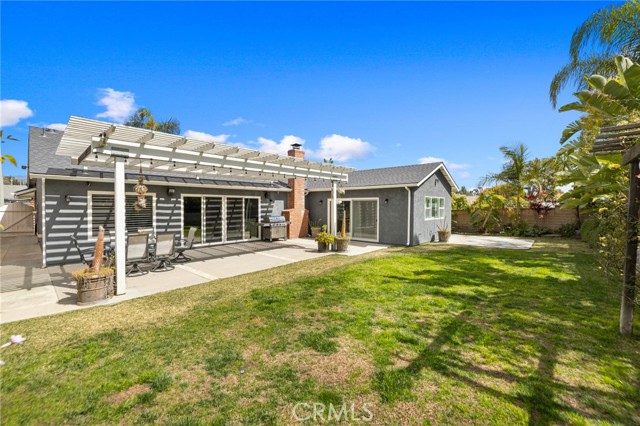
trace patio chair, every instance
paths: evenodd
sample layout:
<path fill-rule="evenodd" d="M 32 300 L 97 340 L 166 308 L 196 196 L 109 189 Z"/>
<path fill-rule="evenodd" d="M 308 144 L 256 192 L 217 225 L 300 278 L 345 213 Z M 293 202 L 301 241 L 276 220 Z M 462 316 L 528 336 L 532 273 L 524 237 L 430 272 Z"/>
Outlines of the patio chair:
<path fill-rule="evenodd" d="M 193 260 L 184 254 L 185 251 L 192 249 L 193 244 L 198 227 L 193 226 L 190 227 L 188 235 L 186 239 L 181 239 L 179 244 L 175 248 L 176 253 L 177 251 L 177 256 L 173 260 L 173 262 L 177 262 L 180 258 L 181 260 L 179 261 L 186 262 Z"/>
<path fill-rule="evenodd" d="M 141 275 L 147 274 L 148 272 L 139 267 L 140 263 L 149 263 L 149 234 L 144 234 L 140 235 L 132 234 L 127 236 L 126 259 L 126 264 L 131 265 L 130 269 L 125 273 L 128 276 L 133 273 L 138 273 Z"/>
<path fill-rule="evenodd" d="M 152 270 L 152 272 L 163 271 L 173 270 L 175 267 L 171 265 L 171 259 L 175 253 L 175 233 L 157 233 L 156 235 L 155 260 L 160 262 Z"/>
<path fill-rule="evenodd" d="M 90 266 L 92 261 L 93 255 L 93 249 L 82 249 L 80 246 L 76 237 L 72 235 L 70 238 L 78 253 L 82 262 L 88 266 Z"/>

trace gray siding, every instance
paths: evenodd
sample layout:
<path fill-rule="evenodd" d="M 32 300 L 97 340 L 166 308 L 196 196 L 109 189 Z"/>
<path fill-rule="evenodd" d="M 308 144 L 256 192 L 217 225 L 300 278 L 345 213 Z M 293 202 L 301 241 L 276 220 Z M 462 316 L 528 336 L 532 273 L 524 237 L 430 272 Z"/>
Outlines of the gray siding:
<path fill-rule="evenodd" d="M 403 188 L 386 188 L 384 189 L 352 190 L 346 190 L 345 194 L 339 197 L 352 199 L 365 198 L 377 198 L 379 205 L 379 225 L 378 223 L 379 237 L 378 242 L 383 244 L 398 245 L 406 245 L 407 239 L 407 191 Z M 322 192 L 311 192 L 307 195 L 306 202 L 306 206 L 310 213 L 310 219 L 315 220 L 320 219 L 324 225 L 328 219 L 328 201 L 331 197 L 330 191 L 324 191 Z M 388 199 L 388 203 L 385 203 L 385 199 Z"/>
<path fill-rule="evenodd" d="M 113 192 L 113 183 L 92 182 L 88 187 L 86 182 L 55 180 L 47 177 L 46 184 L 46 261 L 48 265 L 78 262 L 79 257 L 70 240 L 71 235 L 75 235 L 83 247 L 92 248 L 95 240 L 89 239 L 87 198 L 89 191 L 98 191 Z M 182 194 L 199 195 L 222 195 L 251 196 L 260 197 L 261 215 L 279 215 L 286 206 L 287 192 L 268 192 L 265 199 L 265 191 L 255 190 L 229 190 L 213 188 L 197 188 L 170 186 L 176 190 L 172 197 L 167 196 L 167 186 L 147 185 L 149 194 L 155 193 L 156 199 L 156 227 L 159 232 L 174 232 L 178 235 L 181 231 L 181 198 Z M 66 194 L 71 197 L 70 203 L 65 201 Z M 127 192 L 131 191 L 132 185 L 127 183 Z"/>
<path fill-rule="evenodd" d="M 412 215 L 413 219 L 412 236 L 412 245 L 415 245 L 438 240 L 437 233 L 438 226 L 443 227 L 446 225 L 451 230 L 451 187 L 440 170 L 439 170 L 413 192 L 413 210 Z M 425 196 L 444 197 L 445 201 L 445 211 L 446 219 L 430 220 L 425 220 L 425 207 L 424 200 Z"/>

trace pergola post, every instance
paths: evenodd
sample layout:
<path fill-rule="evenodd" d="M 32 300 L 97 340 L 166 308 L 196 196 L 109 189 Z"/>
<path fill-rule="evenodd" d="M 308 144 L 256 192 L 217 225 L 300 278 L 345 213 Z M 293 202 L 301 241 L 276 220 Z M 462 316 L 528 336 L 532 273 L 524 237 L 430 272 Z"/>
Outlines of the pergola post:
<path fill-rule="evenodd" d="M 338 181 L 332 181 L 332 189 L 331 193 L 332 197 L 331 210 L 331 227 L 330 232 L 335 236 L 337 236 L 337 189 Z"/>
<path fill-rule="evenodd" d="M 625 253 L 624 276 L 621 305 L 620 318 L 620 332 L 625 335 L 631 335 L 633 331 L 633 321 L 636 283 L 636 269 L 638 245 L 638 222 L 639 218 L 638 203 L 639 188 L 638 187 L 638 174 L 640 170 L 637 158 L 636 160 L 630 163 L 630 183 L 628 195 L 628 214 L 626 228 L 626 248 Z"/>
<path fill-rule="evenodd" d="M 115 165 L 114 188 L 115 224 L 115 256 L 117 295 L 126 294 L 126 236 L 125 205 L 126 201 L 125 190 L 125 158 L 121 157 L 115 157 L 114 160 Z"/>

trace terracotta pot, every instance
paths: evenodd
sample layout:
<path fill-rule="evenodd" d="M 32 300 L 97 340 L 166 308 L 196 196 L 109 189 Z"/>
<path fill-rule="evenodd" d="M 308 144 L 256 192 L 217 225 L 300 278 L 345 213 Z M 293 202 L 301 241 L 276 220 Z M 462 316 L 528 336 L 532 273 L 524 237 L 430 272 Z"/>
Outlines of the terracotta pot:
<path fill-rule="evenodd" d="M 447 242 L 449 239 L 451 234 L 450 231 L 447 230 L 441 231 L 439 229 L 438 234 L 439 242 Z"/>

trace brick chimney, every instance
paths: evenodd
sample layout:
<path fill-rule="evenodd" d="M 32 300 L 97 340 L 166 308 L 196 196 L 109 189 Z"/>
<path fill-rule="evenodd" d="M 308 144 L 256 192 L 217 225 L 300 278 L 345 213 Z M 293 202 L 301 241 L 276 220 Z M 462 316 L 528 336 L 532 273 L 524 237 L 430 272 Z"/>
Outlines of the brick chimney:
<path fill-rule="evenodd" d="M 308 223 L 309 213 L 305 206 L 305 181 L 301 178 L 292 178 L 288 180 L 288 184 L 291 190 L 288 195 L 288 206 L 283 213 L 286 219 L 291 222 L 288 229 L 288 239 L 308 237 Z M 288 156 L 304 159 L 304 154 L 299 143 L 291 144 L 291 148 L 288 152 Z"/>

